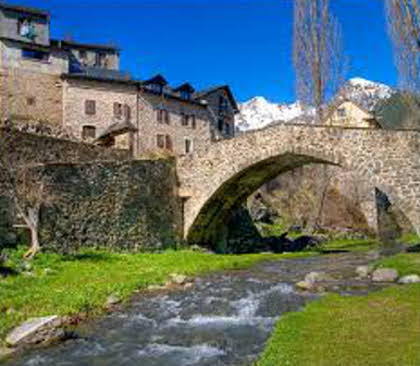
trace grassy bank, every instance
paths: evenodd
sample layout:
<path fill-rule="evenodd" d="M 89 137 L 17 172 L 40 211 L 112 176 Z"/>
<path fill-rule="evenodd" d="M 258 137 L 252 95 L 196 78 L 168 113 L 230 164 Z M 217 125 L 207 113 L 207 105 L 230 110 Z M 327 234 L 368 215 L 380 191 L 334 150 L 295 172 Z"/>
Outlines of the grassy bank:
<path fill-rule="evenodd" d="M 305 255 L 304 253 L 290 255 L 247 255 L 235 256 L 206 254 L 189 251 L 170 251 L 159 254 L 126 254 L 110 253 L 103 251 L 87 251 L 75 256 L 64 256 L 56 254 L 42 253 L 31 263 L 30 274 L 20 274 L 0 279 L 1 296 L 0 301 L 0 339 L 2 339 L 10 329 L 30 317 L 42 316 L 54 314 L 67 315 L 85 312 L 94 315 L 99 314 L 103 310 L 105 301 L 110 294 L 115 294 L 125 301 L 137 290 L 144 289 L 153 284 L 163 284 L 171 273 L 178 273 L 193 276 L 216 270 L 246 268 L 261 260 L 274 259 L 280 259 Z M 9 266 L 14 267 L 19 270 L 22 265 L 20 261 L 23 250 L 10 252 Z"/>
<path fill-rule="evenodd" d="M 284 366 L 333 366 L 337 365 L 356 366 L 409 366 L 420 365 L 420 284 L 414 285 L 394 286 L 364 297 L 341 297 L 337 295 L 329 295 L 305 307 L 303 311 L 285 315 L 279 322 L 257 366 Z M 412 273 L 420 273 L 420 254 L 401 254 L 377 263 L 378 266 L 396 268 L 401 275 Z"/>

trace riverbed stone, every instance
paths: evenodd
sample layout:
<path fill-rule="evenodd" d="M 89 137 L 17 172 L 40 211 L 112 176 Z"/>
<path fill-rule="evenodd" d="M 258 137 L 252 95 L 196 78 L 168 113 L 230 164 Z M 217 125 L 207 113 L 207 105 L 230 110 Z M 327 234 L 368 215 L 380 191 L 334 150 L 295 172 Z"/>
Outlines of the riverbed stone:
<path fill-rule="evenodd" d="M 372 280 L 375 282 L 393 282 L 397 280 L 398 278 L 398 274 L 397 270 L 389 268 L 379 268 L 374 271 L 372 275 Z"/>
<path fill-rule="evenodd" d="M 301 290 L 310 290 L 314 288 L 314 282 L 309 281 L 305 280 L 301 281 L 300 281 L 295 284 L 296 287 Z"/>
<path fill-rule="evenodd" d="M 365 265 L 361 266 L 358 266 L 355 271 L 359 278 L 364 278 L 368 277 L 371 272 L 371 268 L 369 266 Z"/>
<path fill-rule="evenodd" d="M 120 297 L 115 294 L 111 294 L 107 299 L 106 304 L 109 308 L 110 307 L 114 306 L 118 304 L 122 301 Z"/>
<path fill-rule="evenodd" d="M 187 277 L 184 275 L 174 273 L 170 275 L 171 281 L 176 284 L 181 285 L 185 284 L 187 281 Z"/>
<path fill-rule="evenodd" d="M 412 275 L 408 275 L 401 277 L 398 281 L 398 283 L 403 284 L 420 283 L 420 276 L 419 276 L 415 274 L 410 274 Z"/>
<path fill-rule="evenodd" d="M 59 328 L 59 327 L 63 325 L 62 319 L 56 315 L 29 319 L 25 322 L 13 330 L 6 338 L 6 344 L 10 347 L 18 347 L 23 345 L 45 343 L 49 343 L 64 337 L 64 330 Z"/>
<path fill-rule="evenodd" d="M 326 281 L 331 279 L 329 275 L 328 275 L 324 272 L 309 272 L 305 277 L 305 281 L 315 283 L 315 282 Z"/>

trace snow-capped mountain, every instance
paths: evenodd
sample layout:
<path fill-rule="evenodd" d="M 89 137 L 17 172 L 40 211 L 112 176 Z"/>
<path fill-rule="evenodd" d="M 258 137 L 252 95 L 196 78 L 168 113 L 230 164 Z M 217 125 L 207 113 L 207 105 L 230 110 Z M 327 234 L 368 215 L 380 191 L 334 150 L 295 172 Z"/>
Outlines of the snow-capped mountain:
<path fill-rule="evenodd" d="M 314 114 L 314 109 L 310 108 L 306 108 L 298 101 L 291 104 L 277 104 L 267 101 L 264 97 L 258 96 L 244 103 L 239 106 L 240 112 L 236 118 L 236 123 L 237 129 L 241 132 L 262 128 L 276 121 L 291 122 L 298 122 L 300 118 L 303 123 L 310 123 L 311 118 Z M 373 110 L 380 100 L 388 98 L 393 94 L 394 90 L 387 85 L 371 81 L 361 78 L 353 78 L 344 84 L 334 99 L 336 102 L 345 99 L 353 101 L 368 110 Z"/>
<path fill-rule="evenodd" d="M 244 103 L 239 106 L 240 112 L 236 118 L 236 125 L 239 131 L 245 131 L 262 128 L 276 121 L 288 122 L 309 112 L 304 109 L 301 103 L 297 102 L 290 104 L 277 104 L 269 102 L 264 97 L 258 96 Z"/>

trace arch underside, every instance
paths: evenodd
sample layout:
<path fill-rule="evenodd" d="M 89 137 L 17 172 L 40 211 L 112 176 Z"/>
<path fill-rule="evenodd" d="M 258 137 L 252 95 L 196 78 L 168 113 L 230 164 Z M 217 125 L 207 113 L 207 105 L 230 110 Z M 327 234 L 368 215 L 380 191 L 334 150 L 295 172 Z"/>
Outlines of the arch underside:
<path fill-rule="evenodd" d="M 212 248 L 219 239 L 222 229 L 230 218 L 232 211 L 242 205 L 251 194 L 264 184 L 272 180 L 281 174 L 294 169 L 310 164 L 321 164 L 338 165 L 332 162 L 309 156 L 290 153 L 285 153 L 259 162 L 244 169 L 229 179 L 216 190 L 206 202 L 195 219 L 188 233 L 187 238 L 188 242 Z"/>

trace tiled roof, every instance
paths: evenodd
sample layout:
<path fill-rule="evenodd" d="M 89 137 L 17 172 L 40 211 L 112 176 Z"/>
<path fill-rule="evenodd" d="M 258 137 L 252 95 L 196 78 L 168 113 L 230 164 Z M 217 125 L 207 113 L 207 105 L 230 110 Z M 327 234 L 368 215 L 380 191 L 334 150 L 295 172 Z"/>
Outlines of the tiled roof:
<path fill-rule="evenodd" d="M 14 5 L 4 3 L 0 3 L 0 9 L 9 10 L 25 13 L 37 15 L 44 17 L 49 17 L 49 12 L 40 9 L 28 7 L 25 7 Z"/>

